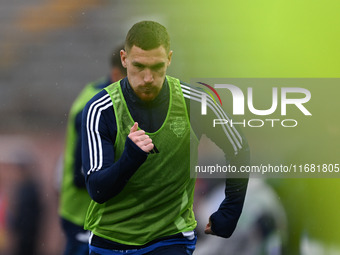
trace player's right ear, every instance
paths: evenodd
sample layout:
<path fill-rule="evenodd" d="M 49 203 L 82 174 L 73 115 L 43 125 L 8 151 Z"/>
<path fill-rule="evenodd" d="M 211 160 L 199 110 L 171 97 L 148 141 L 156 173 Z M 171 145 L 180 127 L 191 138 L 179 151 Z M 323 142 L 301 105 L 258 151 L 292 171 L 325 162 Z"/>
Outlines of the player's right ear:
<path fill-rule="evenodd" d="M 127 68 L 126 60 L 127 56 L 127 52 L 125 50 L 121 50 L 120 52 L 121 62 L 123 67 L 126 68 Z"/>

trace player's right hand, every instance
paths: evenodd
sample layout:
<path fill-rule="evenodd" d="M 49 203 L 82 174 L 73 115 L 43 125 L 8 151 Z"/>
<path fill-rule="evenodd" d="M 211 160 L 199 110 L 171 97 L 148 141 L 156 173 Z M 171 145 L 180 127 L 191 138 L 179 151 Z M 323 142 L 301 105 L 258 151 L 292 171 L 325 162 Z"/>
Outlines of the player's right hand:
<path fill-rule="evenodd" d="M 147 135 L 146 135 L 144 130 L 138 130 L 138 124 L 136 121 L 133 126 L 132 126 L 130 130 L 130 134 L 128 136 L 137 146 L 145 152 L 149 152 L 154 148 L 154 144 L 152 143 L 152 139 Z"/>

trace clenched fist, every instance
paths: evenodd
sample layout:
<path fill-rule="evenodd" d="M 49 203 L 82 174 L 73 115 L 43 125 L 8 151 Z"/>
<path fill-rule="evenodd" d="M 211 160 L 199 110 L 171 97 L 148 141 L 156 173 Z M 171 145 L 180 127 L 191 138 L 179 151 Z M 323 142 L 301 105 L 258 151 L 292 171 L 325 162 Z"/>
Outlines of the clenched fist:
<path fill-rule="evenodd" d="M 132 126 L 130 130 L 130 134 L 128 136 L 137 146 L 145 152 L 149 152 L 154 148 L 154 144 L 152 143 L 152 139 L 147 135 L 146 135 L 144 130 L 138 130 L 138 124 L 136 121 L 133 126 Z"/>
<path fill-rule="evenodd" d="M 216 234 L 211 230 L 211 226 L 212 224 L 210 219 L 209 218 L 209 222 L 206 226 L 205 229 L 204 233 L 205 231 L 205 234 L 209 234 L 214 235 Z"/>

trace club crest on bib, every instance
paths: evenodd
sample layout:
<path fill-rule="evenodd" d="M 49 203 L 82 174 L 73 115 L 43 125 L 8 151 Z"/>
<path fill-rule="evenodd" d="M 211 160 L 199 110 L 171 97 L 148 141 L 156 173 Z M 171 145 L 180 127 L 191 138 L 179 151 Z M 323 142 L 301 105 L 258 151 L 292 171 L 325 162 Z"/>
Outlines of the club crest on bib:
<path fill-rule="evenodd" d="M 176 119 L 171 122 L 170 127 L 170 128 L 178 138 L 183 136 L 183 135 L 185 132 L 187 127 L 185 122 L 186 120 L 182 117 L 176 117 Z"/>

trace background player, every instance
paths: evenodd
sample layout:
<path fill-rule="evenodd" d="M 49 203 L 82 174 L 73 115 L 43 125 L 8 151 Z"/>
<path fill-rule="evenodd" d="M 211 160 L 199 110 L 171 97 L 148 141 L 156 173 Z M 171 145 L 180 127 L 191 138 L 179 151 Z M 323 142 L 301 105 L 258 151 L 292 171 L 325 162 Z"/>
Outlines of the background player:
<path fill-rule="evenodd" d="M 91 199 L 86 190 L 84 174 L 82 173 L 81 152 L 81 125 L 82 111 L 86 103 L 97 93 L 104 88 L 112 83 L 126 77 L 126 71 L 121 64 L 119 51 L 124 47 L 120 46 L 112 54 L 110 60 L 111 68 L 109 76 L 88 84 L 82 91 L 73 103 L 69 114 L 66 138 L 66 143 L 64 157 L 64 163 L 60 199 L 59 213 L 61 218 L 62 226 L 66 236 L 66 241 L 65 254 L 73 255 L 88 254 L 88 243 L 89 233 L 83 229 L 86 212 Z"/>

